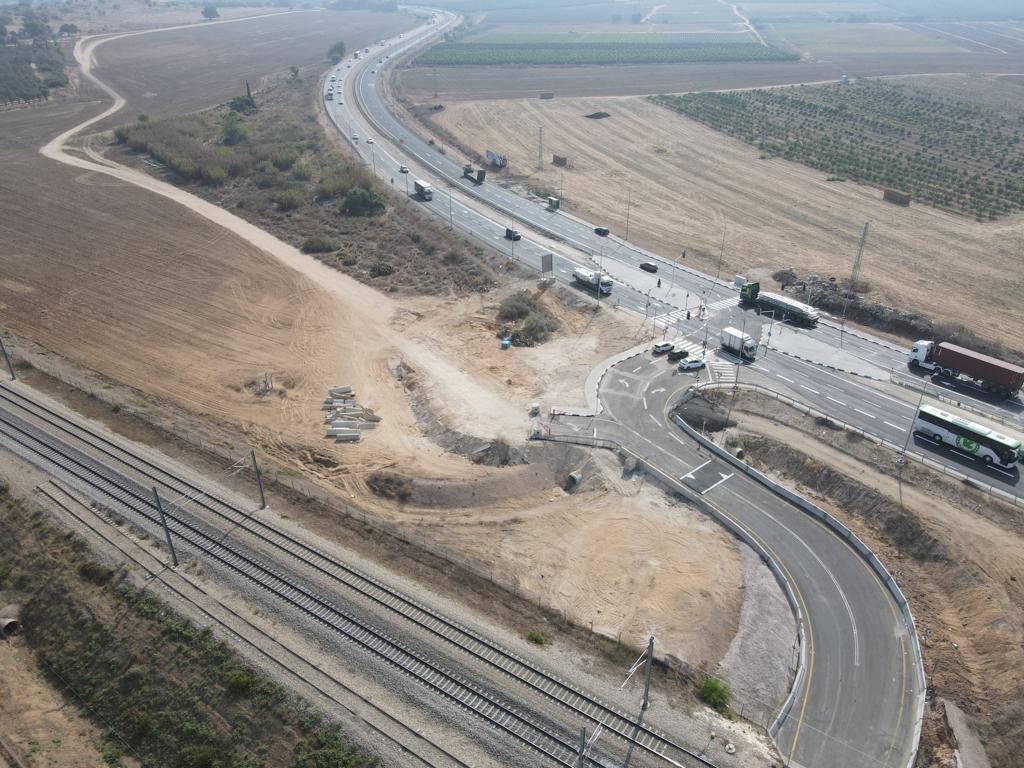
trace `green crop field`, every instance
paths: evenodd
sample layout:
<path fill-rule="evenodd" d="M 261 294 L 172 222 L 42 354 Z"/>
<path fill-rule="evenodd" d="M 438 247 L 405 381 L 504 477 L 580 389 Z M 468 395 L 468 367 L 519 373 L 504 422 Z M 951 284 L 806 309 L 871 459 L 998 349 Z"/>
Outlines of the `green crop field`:
<path fill-rule="evenodd" d="M 820 23 L 787 23 L 774 25 L 774 32 L 797 50 L 819 55 L 837 53 L 922 53 L 963 51 L 953 41 L 941 39 L 936 35 L 927 35 L 890 23 L 869 23 L 853 24 L 824 22 Z"/>
<path fill-rule="evenodd" d="M 847 179 L 908 192 L 915 200 L 986 221 L 1024 210 L 1024 108 L 1018 100 L 998 108 L 911 85 L 864 79 L 850 85 L 802 86 L 723 93 L 710 92 L 650 98 L 655 102 L 755 146 L 768 156 L 796 161 L 831 174 L 834 180 Z"/>
<path fill-rule="evenodd" d="M 734 32 L 707 31 L 693 32 L 609 32 L 587 31 L 545 32 L 515 31 L 497 28 L 466 37 L 465 42 L 507 45 L 529 45 L 541 43 L 556 43 L 570 45 L 581 43 L 661 44 L 670 43 L 707 43 L 730 44 L 756 41 L 745 29 L 739 28 Z"/>
<path fill-rule="evenodd" d="M 418 58 L 416 64 L 422 66 L 467 65 L 581 65 L 703 62 L 796 60 L 799 56 L 782 50 L 753 43 L 728 44 L 623 42 L 593 43 L 589 42 L 572 44 L 545 42 L 519 44 L 447 43 L 432 48 Z"/>

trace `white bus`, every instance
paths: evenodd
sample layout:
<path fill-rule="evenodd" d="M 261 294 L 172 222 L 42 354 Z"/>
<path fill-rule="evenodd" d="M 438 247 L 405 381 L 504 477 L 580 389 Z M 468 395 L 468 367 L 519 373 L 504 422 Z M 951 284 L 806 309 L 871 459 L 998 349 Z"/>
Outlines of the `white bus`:
<path fill-rule="evenodd" d="M 996 432 L 989 428 L 954 415 L 928 405 L 922 405 L 916 414 L 913 426 L 914 432 L 932 439 L 938 443 L 945 443 L 965 453 L 979 458 L 987 464 L 1001 467 L 1005 469 L 1014 469 L 1021 456 L 1021 441 Z"/>

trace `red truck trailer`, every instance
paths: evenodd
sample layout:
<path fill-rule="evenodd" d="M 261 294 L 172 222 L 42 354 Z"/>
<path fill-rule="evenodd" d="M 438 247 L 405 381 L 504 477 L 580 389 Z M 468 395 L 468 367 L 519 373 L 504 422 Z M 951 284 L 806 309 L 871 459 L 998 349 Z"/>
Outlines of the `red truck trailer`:
<path fill-rule="evenodd" d="M 1024 368 L 960 346 L 946 342 L 918 341 L 913 346 L 909 354 L 910 363 L 931 371 L 937 375 L 953 378 L 962 377 L 973 380 L 988 390 L 1012 397 L 1024 386 Z"/>

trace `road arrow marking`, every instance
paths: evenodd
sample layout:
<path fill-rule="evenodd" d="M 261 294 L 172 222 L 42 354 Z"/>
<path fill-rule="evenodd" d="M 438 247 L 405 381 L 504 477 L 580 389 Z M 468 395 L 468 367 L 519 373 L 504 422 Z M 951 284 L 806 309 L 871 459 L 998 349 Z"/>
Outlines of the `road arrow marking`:
<path fill-rule="evenodd" d="M 695 472 L 699 470 L 711 462 L 710 458 L 702 464 L 695 468 L 685 475 L 681 476 L 679 480 L 692 479 Z"/>
<path fill-rule="evenodd" d="M 651 391 L 651 394 L 656 394 L 661 393 L 666 391 L 666 389 L 662 387 L 660 387 Z"/>
<path fill-rule="evenodd" d="M 734 476 L 734 473 L 725 474 L 720 472 L 721 479 L 701 492 L 701 495 L 704 495 L 719 485 L 723 483 L 727 480 Z"/>

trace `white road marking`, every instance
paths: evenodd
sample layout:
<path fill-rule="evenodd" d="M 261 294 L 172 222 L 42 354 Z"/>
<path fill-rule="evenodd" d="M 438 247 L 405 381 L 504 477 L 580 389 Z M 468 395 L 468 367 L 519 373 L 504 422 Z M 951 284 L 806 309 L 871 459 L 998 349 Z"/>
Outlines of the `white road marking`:
<path fill-rule="evenodd" d="M 634 369 L 633 369 L 632 373 L 634 373 L 634 374 L 638 372 L 642 369 L 643 366 L 639 366 Z"/>
<path fill-rule="evenodd" d="M 750 364 L 749 366 L 751 369 L 760 371 L 765 372 L 769 372 L 768 369 L 758 366 L 759 365 Z"/>
<path fill-rule="evenodd" d="M 692 479 L 695 472 L 699 470 L 711 462 L 710 458 L 702 464 L 694 468 L 688 473 L 680 477 L 680 481 L 688 478 Z"/>
<path fill-rule="evenodd" d="M 862 410 L 855 407 L 854 408 L 855 411 L 869 417 L 870 418 L 875 419 L 876 417 L 872 414 Z"/>
<path fill-rule="evenodd" d="M 654 415 L 655 414 L 648 414 L 652 420 L 656 425 L 660 426 L 660 422 L 658 420 Z"/>
<path fill-rule="evenodd" d="M 794 381 L 793 380 L 781 375 L 782 374 L 776 374 L 776 378 L 777 377 L 781 379 L 790 383 L 794 383 Z"/>
<path fill-rule="evenodd" d="M 859 649 L 859 635 L 855 619 L 849 601 L 834 575 L 810 546 L 794 531 L 770 514 L 752 502 L 744 498 L 730 488 L 726 491 L 767 517 L 786 531 L 807 550 L 829 577 L 837 590 L 843 602 L 851 624 L 851 630 L 854 647 L 854 664 L 859 667 L 860 656 Z"/>
<path fill-rule="evenodd" d="M 805 385 L 800 385 L 800 387 L 811 392 L 816 394 L 820 394 L 820 392 L 819 391 L 809 387 Z"/>
<path fill-rule="evenodd" d="M 842 406 L 846 406 L 846 403 L 843 402 L 830 396 L 826 396 L 826 400 L 827 399 L 838 404 Z"/>
<path fill-rule="evenodd" d="M 883 421 L 883 423 L 891 427 L 906 433 L 906 428 L 893 424 L 887 421 Z"/>
<path fill-rule="evenodd" d="M 624 386 L 624 387 L 629 388 L 629 382 L 622 378 L 618 378 L 618 382 Z"/>
<path fill-rule="evenodd" d="M 727 480 L 734 476 L 734 473 L 724 474 L 720 473 L 721 479 L 701 492 L 701 495 L 704 495 Z"/>
<path fill-rule="evenodd" d="M 656 394 L 661 393 L 666 391 L 666 389 L 662 387 L 660 387 L 651 391 L 651 394 Z"/>
<path fill-rule="evenodd" d="M 649 409 L 648 408 L 648 406 L 645 395 L 642 398 L 643 405 L 645 410 Z"/>

